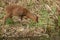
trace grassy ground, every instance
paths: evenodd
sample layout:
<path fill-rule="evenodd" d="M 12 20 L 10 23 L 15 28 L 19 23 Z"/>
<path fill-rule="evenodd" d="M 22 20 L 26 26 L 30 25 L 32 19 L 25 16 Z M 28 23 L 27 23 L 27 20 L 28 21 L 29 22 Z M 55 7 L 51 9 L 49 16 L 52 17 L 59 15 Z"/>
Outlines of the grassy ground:
<path fill-rule="evenodd" d="M 59 9 L 60 9 L 59 7 L 60 7 L 60 3 L 59 3 L 60 1 L 59 0 L 17 0 L 15 4 L 20 5 L 26 8 L 31 11 L 32 13 L 36 14 L 39 17 L 39 22 L 38 23 L 34 23 L 31 19 L 25 20 L 25 19 L 22 22 L 19 22 L 19 18 L 16 17 L 13 17 L 14 20 L 9 19 L 9 17 L 6 22 L 6 25 L 3 25 L 2 22 L 4 21 L 2 20 L 4 15 L 5 15 L 4 7 L 7 5 L 8 5 L 9 1 L 7 0 L 7 1 L 0 1 L 0 34 L 1 36 L 3 35 L 5 37 L 6 36 L 6 37 L 13 36 L 14 37 L 14 36 L 22 36 L 22 35 L 25 36 L 25 35 L 31 35 L 34 36 L 34 35 L 38 35 L 38 36 L 41 35 L 41 40 L 59 40 L 59 38 L 60 36 L 59 35 L 60 35 L 60 30 L 58 24 L 60 25 L 60 21 L 59 20 L 60 20 L 60 17 L 58 18 L 60 11 Z M 9 3 L 11 3 L 16 1 L 13 1 Z M 46 37 L 44 37 L 45 35 Z M 59 20 L 58 20 L 59 19 Z M 58 23 L 59 22 L 59 23 Z M 24 34 L 24 35 L 23 34 Z"/>

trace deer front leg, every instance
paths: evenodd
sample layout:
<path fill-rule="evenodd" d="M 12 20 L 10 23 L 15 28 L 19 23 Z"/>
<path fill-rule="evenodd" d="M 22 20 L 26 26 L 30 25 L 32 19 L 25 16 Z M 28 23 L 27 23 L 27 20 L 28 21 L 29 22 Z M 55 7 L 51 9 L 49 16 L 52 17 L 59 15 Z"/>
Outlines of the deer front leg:
<path fill-rule="evenodd" d="M 23 19 L 23 14 L 21 17 L 21 22 Z"/>

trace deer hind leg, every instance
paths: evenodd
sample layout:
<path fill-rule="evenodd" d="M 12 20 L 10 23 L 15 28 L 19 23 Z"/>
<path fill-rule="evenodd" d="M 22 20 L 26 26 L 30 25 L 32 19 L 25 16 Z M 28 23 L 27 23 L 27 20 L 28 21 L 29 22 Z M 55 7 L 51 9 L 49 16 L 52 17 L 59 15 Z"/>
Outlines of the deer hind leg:
<path fill-rule="evenodd" d="M 3 24 L 5 24 L 7 18 L 11 18 L 13 17 L 9 14 L 6 14 L 3 19 Z"/>

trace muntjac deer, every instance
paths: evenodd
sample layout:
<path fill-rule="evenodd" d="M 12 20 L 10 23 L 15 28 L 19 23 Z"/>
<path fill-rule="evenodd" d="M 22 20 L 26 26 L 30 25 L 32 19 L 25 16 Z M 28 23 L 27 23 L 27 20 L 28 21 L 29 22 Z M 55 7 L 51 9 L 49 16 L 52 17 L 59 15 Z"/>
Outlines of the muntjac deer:
<path fill-rule="evenodd" d="M 7 5 L 5 8 L 6 14 L 3 19 L 4 20 L 4 24 L 7 18 L 12 18 L 12 16 L 16 16 L 21 17 L 21 21 L 25 15 L 26 17 L 31 19 L 36 22 L 38 22 L 38 16 L 30 12 L 30 11 L 23 7 L 19 5 Z"/>

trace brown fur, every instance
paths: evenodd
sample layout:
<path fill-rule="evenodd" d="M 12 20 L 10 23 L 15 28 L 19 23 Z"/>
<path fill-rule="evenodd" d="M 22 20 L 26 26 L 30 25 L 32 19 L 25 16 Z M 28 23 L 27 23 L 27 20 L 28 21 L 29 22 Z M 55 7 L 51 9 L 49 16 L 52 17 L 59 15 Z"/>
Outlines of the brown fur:
<path fill-rule="evenodd" d="M 15 5 L 9 5 L 5 7 L 6 15 L 5 14 L 3 21 L 4 19 L 4 24 L 7 18 L 12 18 L 12 16 L 17 16 L 21 17 L 21 21 L 25 15 L 26 17 L 31 19 L 36 22 L 38 22 L 38 17 L 34 14 L 33 14 L 28 10 L 27 9 L 22 7 L 23 6 Z"/>

